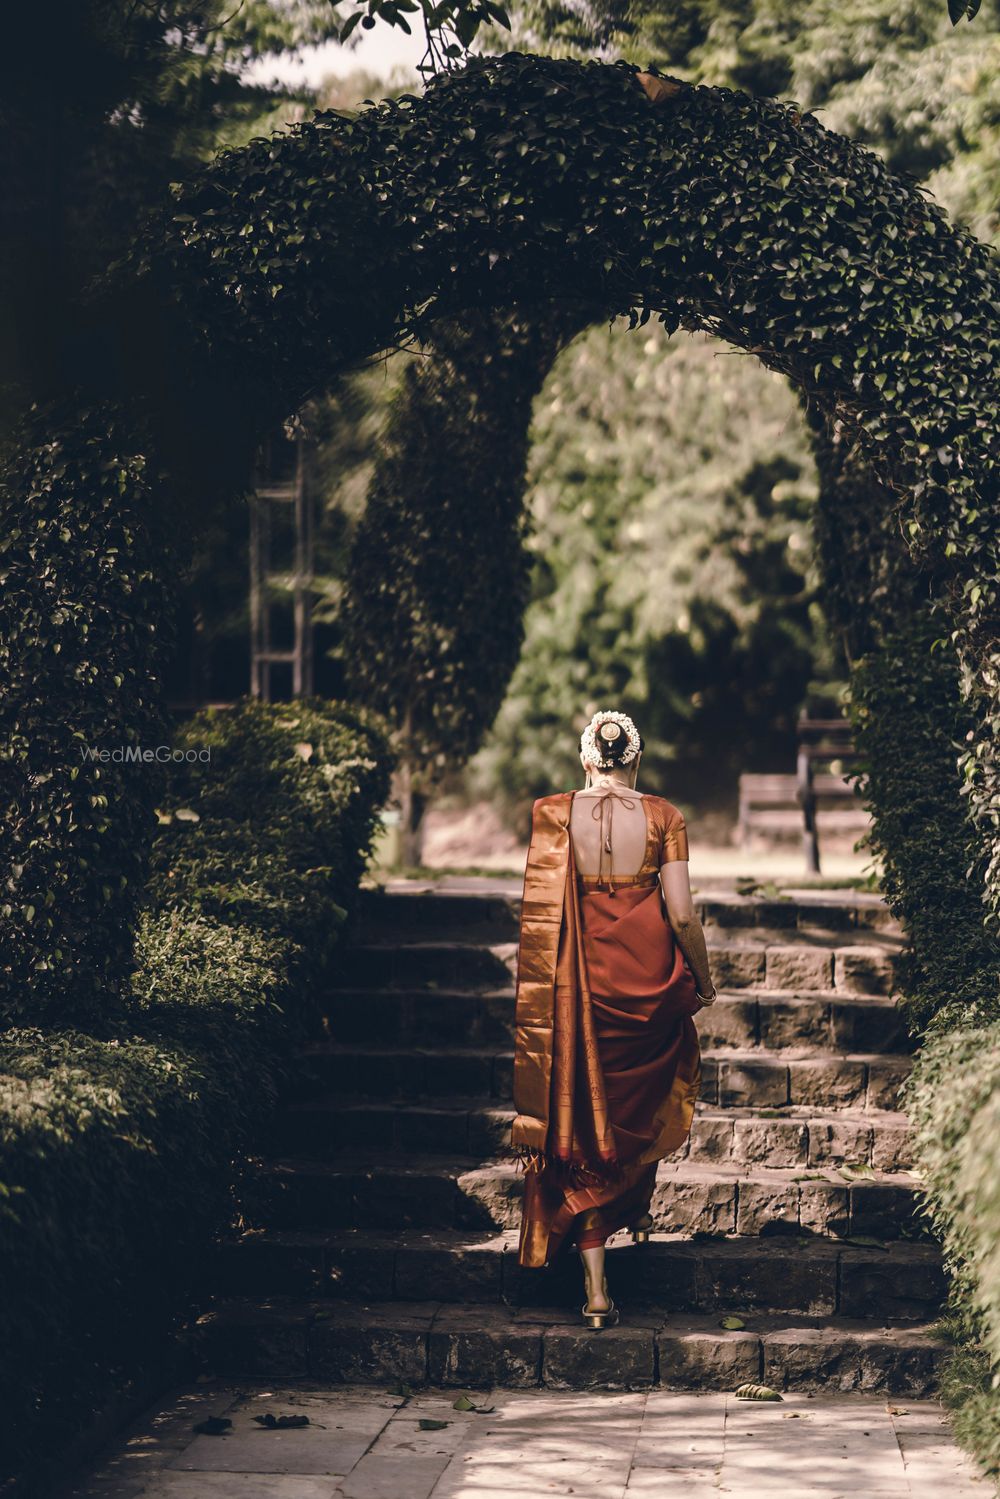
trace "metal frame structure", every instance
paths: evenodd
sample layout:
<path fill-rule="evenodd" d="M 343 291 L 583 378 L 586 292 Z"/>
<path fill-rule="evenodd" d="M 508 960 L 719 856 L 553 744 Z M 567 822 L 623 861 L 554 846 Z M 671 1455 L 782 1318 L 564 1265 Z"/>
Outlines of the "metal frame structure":
<path fill-rule="evenodd" d="M 274 475 L 273 444 L 266 444 L 250 504 L 250 689 L 252 697 L 273 702 L 272 666 L 290 664 L 292 696 L 310 696 L 314 691 L 313 636 L 310 612 L 314 571 L 314 527 L 311 501 L 306 480 L 305 439 L 301 432 L 294 437 L 294 476 L 284 481 Z M 272 558 L 274 506 L 293 505 L 293 552 L 290 571 L 275 571 Z M 283 594 L 291 601 L 293 640 L 290 650 L 273 647 L 273 610 L 286 602 Z"/>
<path fill-rule="evenodd" d="M 817 820 L 817 793 L 848 801 L 857 800 L 857 790 L 842 777 L 829 775 L 822 778 L 822 787 L 818 788 L 815 772 L 816 763 L 834 760 L 852 762 L 859 757 L 854 747 L 851 724 L 845 719 L 811 719 L 802 714 L 798 721 L 798 743 L 796 772 L 797 798 L 803 813 L 803 850 L 807 872 L 821 874 L 820 853 Z"/>

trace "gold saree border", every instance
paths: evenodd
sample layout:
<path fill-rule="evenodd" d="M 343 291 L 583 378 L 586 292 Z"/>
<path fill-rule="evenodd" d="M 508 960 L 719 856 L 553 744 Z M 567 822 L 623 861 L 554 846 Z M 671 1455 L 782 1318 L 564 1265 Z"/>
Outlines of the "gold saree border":
<path fill-rule="evenodd" d="M 568 822 L 573 793 L 557 793 L 535 800 L 532 811 L 532 832 L 526 863 L 522 899 L 515 1000 L 515 1055 L 513 1088 L 516 1116 L 512 1124 L 511 1146 L 544 1153 L 548 1135 L 554 1047 L 556 978 L 571 846 Z"/>

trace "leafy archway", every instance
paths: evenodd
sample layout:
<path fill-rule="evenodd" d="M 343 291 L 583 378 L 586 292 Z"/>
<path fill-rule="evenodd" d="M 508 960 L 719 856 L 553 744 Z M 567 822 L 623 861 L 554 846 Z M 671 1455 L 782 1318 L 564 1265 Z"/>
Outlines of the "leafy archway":
<path fill-rule="evenodd" d="M 103 933 L 126 928 L 133 890 L 93 879 L 95 843 L 108 870 L 134 830 L 135 776 L 80 762 L 76 739 L 121 738 L 113 680 L 136 706 L 129 734 L 142 737 L 154 720 L 147 690 L 161 648 L 155 631 L 138 633 L 128 593 L 100 598 L 101 666 L 80 673 L 82 599 L 64 533 L 84 515 L 100 570 L 99 527 L 115 528 L 115 558 L 145 553 L 149 524 L 169 484 L 204 482 L 189 459 L 223 423 L 238 447 L 345 367 L 468 309 L 576 301 L 717 335 L 786 374 L 856 447 L 895 503 L 908 550 L 947 614 L 980 730 L 968 753 L 975 811 L 992 854 L 991 893 L 1000 902 L 998 699 L 998 336 L 1000 274 L 988 248 L 949 223 L 940 207 L 888 172 L 879 158 L 826 130 L 810 114 L 722 89 L 649 82 L 653 104 L 631 68 L 510 55 L 436 81 L 425 97 L 385 102 L 348 121 L 332 114 L 220 157 L 148 231 L 125 273 L 137 287 L 126 319 L 95 316 L 95 345 L 112 409 L 34 418 L 4 499 L 8 583 L 2 631 L 9 735 L 8 796 L 16 805 L 6 862 L 16 870 L 2 915 L 15 997 L 29 977 L 36 994 L 113 979 L 128 956 L 124 942 L 101 958 L 88 943 L 88 913 L 98 905 Z M 151 338 L 160 341 L 166 378 L 155 391 L 139 383 L 131 351 Z M 39 688 L 37 666 L 50 641 L 61 650 L 62 700 Z M 125 533 L 105 501 L 110 473 L 130 508 Z"/>

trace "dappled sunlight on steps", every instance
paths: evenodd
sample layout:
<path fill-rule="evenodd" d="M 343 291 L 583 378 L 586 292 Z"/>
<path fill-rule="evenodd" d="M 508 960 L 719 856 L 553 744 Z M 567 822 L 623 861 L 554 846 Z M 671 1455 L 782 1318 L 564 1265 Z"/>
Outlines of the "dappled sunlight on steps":
<path fill-rule="evenodd" d="M 327 1006 L 327 1036 L 302 1050 L 298 1078 L 246 1194 L 246 1230 L 219 1247 L 216 1298 L 193 1334 L 205 1367 L 216 1373 L 570 1388 L 731 1388 L 735 1380 L 762 1378 L 779 1388 L 930 1392 L 945 1343 L 934 1324 L 946 1289 L 938 1248 L 926 1234 L 898 1091 L 909 1070 L 911 1045 L 891 994 L 902 939 L 881 902 L 871 895 L 820 892 L 794 901 L 715 894 L 698 898 L 722 998 L 695 1018 L 702 1041 L 703 1087 L 690 1138 L 658 1168 L 652 1244 L 641 1251 L 619 1237 L 610 1246 L 609 1275 L 623 1323 L 596 1336 L 579 1325 L 576 1258 L 540 1273 L 518 1269 L 515 1236 L 523 1178 L 503 1156 L 509 1136 L 517 898 L 502 881 L 440 893 L 403 886 L 365 894 Z M 723 1330 L 721 1316 L 741 1313 L 745 1327 Z"/>

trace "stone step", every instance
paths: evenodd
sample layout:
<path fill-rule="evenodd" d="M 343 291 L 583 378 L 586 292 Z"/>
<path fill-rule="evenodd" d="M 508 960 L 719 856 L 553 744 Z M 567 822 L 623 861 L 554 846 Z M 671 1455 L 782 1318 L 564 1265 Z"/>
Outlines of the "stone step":
<path fill-rule="evenodd" d="M 911 1068 L 909 1056 L 869 1053 L 795 1056 L 800 1047 L 774 1051 L 764 1046 L 744 1049 L 710 1049 L 702 1032 L 702 1101 L 726 1107 L 757 1106 L 770 1108 L 802 1105 L 825 1110 L 847 1108 L 875 1111 L 894 1111 L 900 1086 Z M 513 1052 L 490 1048 L 396 1049 L 319 1042 L 301 1052 L 295 1097 L 307 1100 L 329 1094 L 339 1099 L 358 1098 L 417 1101 L 434 1097 L 470 1098 L 507 1102 L 512 1096 Z"/>
<path fill-rule="evenodd" d="M 843 943 L 843 934 L 795 934 L 798 940 L 789 941 L 789 933 L 752 930 L 734 940 L 724 931 L 707 931 L 714 980 L 720 989 L 762 988 L 792 992 L 836 990 L 843 993 L 885 995 L 893 993 L 897 958 L 901 944 L 897 937 L 877 932 L 864 934 L 864 942 Z M 516 941 L 488 945 L 473 942 L 405 941 L 397 939 L 390 943 L 345 945 L 338 953 L 336 988 L 368 990 L 429 988 L 434 989 L 494 989 L 508 986 L 516 976 Z"/>
<path fill-rule="evenodd" d="M 619 1326 L 596 1335 L 581 1325 L 579 1314 L 557 1308 L 459 1307 L 439 1302 L 390 1303 L 304 1302 L 273 1298 L 263 1301 L 227 1301 L 206 1309 L 193 1330 L 193 1345 L 205 1373 L 228 1378 L 312 1378 L 326 1382 L 491 1387 L 622 1390 L 635 1388 L 732 1389 L 745 1381 L 764 1382 L 780 1390 L 876 1391 L 896 1395 L 927 1395 L 936 1389 L 939 1367 L 951 1344 L 934 1324 L 875 1324 L 838 1316 L 819 1318 L 753 1315 L 741 1331 L 723 1330 L 717 1316 L 628 1314 Z"/>
<path fill-rule="evenodd" d="M 353 1149 L 330 1161 L 284 1159 L 262 1162 L 246 1183 L 244 1210 L 247 1226 L 272 1229 L 411 1228 L 517 1228 L 524 1177 L 509 1161 L 482 1163 L 470 1158 L 431 1155 L 400 1160 L 399 1155 Z M 912 1173 L 876 1171 L 871 1178 L 848 1180 L 834 1167 L 812 1169 L 743 1167 L 733 1164 L 667 1160 L 660 1163 L 651 1208 L 658 1231 L 759 1236 L 801 1232 L 836 1238 L 861 1235 L 916 1239 L 930 1235 L 925 1219 L 915 1213 L 918 1182 Z"/>
<path fill-rule="evenodd" d="M 905 1114 L 887 1111 L 867 1113 L 859 1109 L 822 1112 L 799 1106 L 784 1110 L 744 1107 L 728 1108 L 701 1101 L 697 1106 L 688 1140 L 668 1159 L 736 1163 L 744 1167 L 839 1166 L 846 1162 L 866 1163 L 885 1171 L 908 1169 L 913 1163 Z M 351 1146 L 399 1151 L 401 1157 L 422 1152 L 459 1153 L 489 1159 L 509 1149 L 513 1108 L 453 1098 L 414 1103 L 323 1098 L 290 1106 L 276 1122 L 271 1142 L 278 1152 L 323 1160 Z"/>
<path fill-rule="evenodd" d="M 760 1047 L 805 1054 L 826 1052 L 889 1053 L 906 1056 L 914 1047 L 901 1012 L 890 997 L 845 995 L 834 992 L 784 993 L 765 990 L 735 993 L 722 991 L 717 1002 L 698 1011 L 695 1020 L 703 1049 Z M 402 988 L 372 991 L 346 989 L 327 993 L 324 1006 L 329 1037 L 339 1045 L 383 1047 L 389 1037 L 394 1045 L 437 1051 L 454 1044 L 466 1050 L 509 1050 L 514 1040 L 514 990 L 507 988 L 472 990 Z"/>
<path fill-rule="evenodd" d="M 655 1235 L 646 1248 L 634 1246 L 626 1233 L 609 1242 L 608 1281 L 620 1305 L 636 1310 L 694 1314 L 759 1312 L 923 1321 L 940 1313 L 947 1287 L 937 1244 L 896 1242 L 857 1244 L 796 1235 L 754 1240 L 734 1236 L 693 1239 L 677 1235 Z M 334 1296 L 352 1301 L 433 1300 L 465 1304 L 553 1305 L 575 1309 L 580 1303 L 580 1268 L 577 1256 L 564 1252 L 547 1271 L 522 1270 L 517 1264 L 517 1234 L 448 1231 L 399 1233 L 350 1230 L 325 1234 L 253 1231 L 220 1245 L 216 1281 L 220 1295 L 253 1296 L 277 1294 L 311 1298 Z"/>
<path fill-rule="evenodd" d="M 435 890 L 395 881 L 389 889 L 360 891 L 352 917 L 351 934 L 362 943 L 426 938 L 501 943 L 517 941 L 522 882 L 510 880 L 506 895 L 494 889 L 483 892 Z M 700 919 L 707 928 L 793 930 L 809 933 L 854 931 L 898 934 L 899 927 L 880 897 L 866 892 L 803 891 L 797 899 L 787 896 L 767 897 L 695 890 L 695 904 Z"/>

